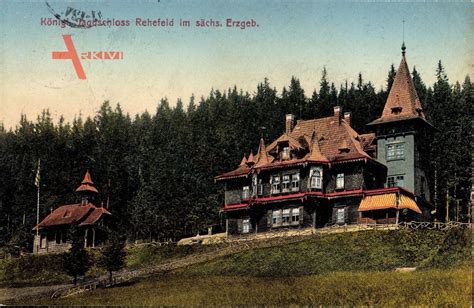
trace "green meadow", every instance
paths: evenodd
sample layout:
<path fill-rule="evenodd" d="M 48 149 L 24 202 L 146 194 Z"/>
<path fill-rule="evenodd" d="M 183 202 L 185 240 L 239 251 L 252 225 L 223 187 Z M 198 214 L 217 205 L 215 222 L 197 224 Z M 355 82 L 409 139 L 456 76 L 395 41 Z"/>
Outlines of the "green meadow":
<path fill-rule="evenodd" d="M 39 298 L 29 301 L 28 304 L 58 305 L 262 305 L 383 305 L 395 306 L 404 305 L 449 305 L 468 307 L 471 303 L 472 278 L 471 269 L 471 232 L 467 230 L 453 230 L 446 232 L 429 230 L 419 231 L 393 230 L 389 231 L 372 231 L 311 236 L 300 241 L 259 248 L 254 248 L 167 272 L 156 273 L 131 281 L 126 284 L 106 289 L 100 289 L 60 299 Z M 136 268 L 159 264 L 176 257 L 217 251 L 218 247 L 149 247 L 129 249 L 129 267 Z M 415 272 L 399 272 L 394 270 L 401 267 L 417 267 Z M 27 304 L 13 301 L 10 304 Z"/>

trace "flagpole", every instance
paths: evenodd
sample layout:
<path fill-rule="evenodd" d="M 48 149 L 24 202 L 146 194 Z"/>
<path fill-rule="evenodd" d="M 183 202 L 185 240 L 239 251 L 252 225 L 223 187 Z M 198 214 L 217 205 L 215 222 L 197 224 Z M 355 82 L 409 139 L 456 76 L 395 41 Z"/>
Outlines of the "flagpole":
<path fill-rule="evenodd" d="M 40 196 L 40 159 L 38 159 L 37 173 L 36 174 L 35 180 L 35 184 L 37 187 L 37 215 L 36 236 L 36 249 L 37 249 L 36 253 L 39 254 L 40 243 L 39 232 L 39 216 Z"/>
<path fill-rule="evenodd" d="M 37 241 L 36 245 L 37 251 L 37 255 L 39 252 L 40 239 L 39 236 L 39 214 L 40 196 L 40 186 L 38 182 L 37 189 L 37 215 L 36 215 L 37 220 L 36 235 Z"/>

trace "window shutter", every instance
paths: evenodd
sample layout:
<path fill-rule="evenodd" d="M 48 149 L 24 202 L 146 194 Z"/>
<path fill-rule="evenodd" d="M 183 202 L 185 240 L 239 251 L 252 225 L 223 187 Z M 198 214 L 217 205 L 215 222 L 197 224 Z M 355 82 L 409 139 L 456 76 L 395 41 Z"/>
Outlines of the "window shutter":
<path fill-rule="evenodd" d="M 242 234 L 243 228 L 242 219 L 238 219 L 237 221 L 237 225 L 238 233 L 241 234 Z"/>
<path fill-rule="evenodd" d="M 344 222 L 347 223 L 349 222 L 349 207 L 344 207 Z"/>
<path fill-rule="evenodd" d="M 337 210 L 338 209 L 334 208 L 332 210 L 332 218 L 331 220 L 333 224 L 336 223 L 337 219 Z"/>
<path fill-rule="evenodd" d="M 269 229 L 272 225 L 272 210 L 268 210 L 267 213 L 267 227 L 269 227 Z"/>

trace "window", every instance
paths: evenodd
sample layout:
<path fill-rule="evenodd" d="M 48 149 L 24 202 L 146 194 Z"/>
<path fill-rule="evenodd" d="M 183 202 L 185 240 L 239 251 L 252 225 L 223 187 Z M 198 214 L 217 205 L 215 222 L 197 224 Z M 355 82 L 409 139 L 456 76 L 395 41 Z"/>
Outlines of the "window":
<path fill-rule="evenodd" d="M 300 179 L 299 177 L 299 173 L 295 174 L 293 174 L 291 178 L 291 190 L 294 191 L 299 191 L 299 183 Z"/>
<path fill-rule="evenodd" d="M 249 186 L 244 186 L 243 189 L 242 195 L 242 199 L 248 199 L 250 196 L 250 191 Z"/>
<path fill-rule="evenodd" d="M 272 225 L 274 226 L 278 226 L 281 222 L 281 211 L 279 210 L 274 210 L 272 213 Z"/>
<path fill-rule="evenodd" d="M 299 216 L 300 212 L 299 208 L 294 208 L 292 209 L 292 213 L 291 220 L 292 224 L 299 224 Z"/>
<path fill-rule="evenodd" d="M 311 176 L 310 183 L 310 187 L 316 189 L 321 189 L 322 187 L 322 170 L 318 168 L 314 170 Z"/>
<path fill-rule="evenodd" d="M 345 221 L 345 208 L 338 208 L 337 211 L 336 222 L 339 223 L 344 223 Z"/>
<path fill-rule="evenodd" d="M 282 214 L 282 224 L 286 224 L 285 225 L 290 223 L 290 215 L 291 209 L 283 209 Z"/>
<path fill-rule="evenodd" d="M 290 147 L 284 147 L 283 149 L 282 156 L 282 160 L 289 160 L 290 158 Z"/>
<path fill-rule="evenodd" d="M 263 186 L 262 179 L 260 179 L 258 180 L 257 193 L 260 196 L 264 195 L 263 194 Z"/>
<path fill-rule="evenodd" d="M 250 219 L 243 219 L 242 222 L 242 233 L 249 233 L 250 231 Z"/>
<path fill-rule="evenodd" d="M 343 189 L 344 187 L 344 173 L 338 173 L 336 179 L 336 189 Z"/>
<path fill-rule="evenodd" d="M 282 192 L 288 192 L 290 187 L 290 177 L 289 175 L 285 175 L 283 176 L 282 185 Z"/>
<path fill-rule="evenodd" d="M 404 187 L 404 176 L 402 175 L 398 175 L 396 176 L 389 176 L 387 179 L 387 187 Z"/>
<path fill-rule="evenodd" d="M 280 177 L 277 175 L 272 177 L 272 194 L 275 194 L 280 193 Z"/>
<path fill-rule="evenodd" d="M 404 143 L 399 143 L 397 144 L 391 144 L 387 145 L 386 150 L 386 159 L 387 161 L 392 160 L 404 159 Z"/>
<path fill-rule="evenodd" d="M 257 184 L 258 182 L 257 175 L 255 172 L 252 176 L 252 196 L 256 196 L 255 195 L 257 192 Z"/>
<path fill-rule="evenodd" d="M 402 175 L 398 176 L 396 176 L 396 186 L 400 187 L 404 187 L 404 176 Z"/>

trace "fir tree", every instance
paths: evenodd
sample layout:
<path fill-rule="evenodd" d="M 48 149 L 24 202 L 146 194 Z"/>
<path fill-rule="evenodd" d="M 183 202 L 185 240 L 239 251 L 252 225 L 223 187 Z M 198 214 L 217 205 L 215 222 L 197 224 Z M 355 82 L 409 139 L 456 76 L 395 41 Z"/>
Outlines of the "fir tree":
<path fill-rule="evenodd" d="M 113 272 L 122 269 L 125 265 L 125 259 L 126 255 L 125 248 L 125 240 L 124 236 L 120 236 L 117 232 L 109 232 L 109 237 L 107 243 L 100 250 L 101 255 L 100 256 L 99 263 L 109 274 L 109 283 L 112 283 L 112 277 Z"/>
<path fill-rule="evenodd" d="M 73 284 L 76 285 L 78 276 L 82 276 L 87 272 L 90 266 L 90 261 L 89 256 L 87 252 L 84 247 L 84 242 L 83 231 L 79 229 L 78 224 L 73 224 L 70 228 L 68 234 L 68 238 L 71 243 L 71 247 L 68 252 L 63 255 L 64 263 L 64 269 L 67 274 L 73 277 Z"/>

